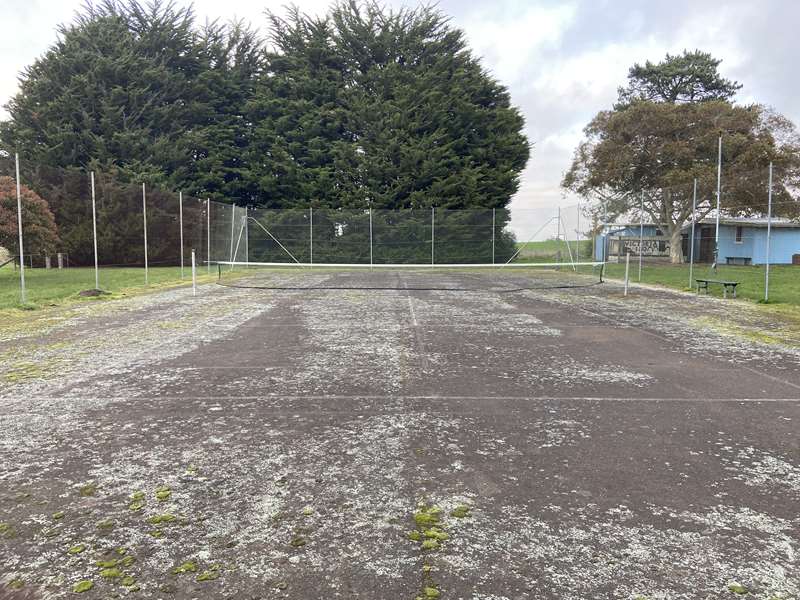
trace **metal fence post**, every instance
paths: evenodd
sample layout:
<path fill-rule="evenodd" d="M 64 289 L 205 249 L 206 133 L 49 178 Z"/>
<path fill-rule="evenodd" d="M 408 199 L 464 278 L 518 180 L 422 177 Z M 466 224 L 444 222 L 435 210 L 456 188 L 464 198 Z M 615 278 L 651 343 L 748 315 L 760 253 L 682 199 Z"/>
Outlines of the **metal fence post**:
<path fill-rule="evenodd" d="M 496 244 L 495 240 L 496 230 L 496 208 L 493 208 L 492 211 L 492 264 L 495 264 L 496 261 L 495 256 L 495 250 Z"/>
<path fill-rule="evenodd" d="M 146 193 L 146 185 L 143 181 L 142 186 L 142 194 L 143 216 L 144 245 L 144 258 L 145 280 L 146 286 L 149 282 L 148 263 L 148 252 L 147 229 Z"/>
<path fill-rule="evenodd" d="M 767 231 L 766 250 L 765 288 L 764 301 L 769 302 L 769 285 L 770 263 L 771 228 L 772 210 L 773 184 L 773 163 L 771 162 L 769 166 L 768 203 Z"/>
<path fill-rule="evenodd" d="M 643 254 L 643 242 L 644 220 L 644 190 L 641 190 L 640 201 L 640 234 L 639 239 L 640 243 L 639 248 L 638 280 L 641 283 L 642 272 Z"/>
<path fill-rule="evenodd" d="M 179 216 L 180 238 L 180 276 L 182 280 L 184 277 L 184 256 L 183 251 L 184 246 L 183 229 L 183 213 L 182 206 L 183 202 L 182 195 L 182 190 L 179 194 Z"/>
<path fill-rule="evenodd" d="M 196 249 L 192 248 L 191 253 L 191 264 L 192 284 L 193 296 L 196 296 L 197 287 L 196 282 L 196 255 L 195 250 Z"/>
<path fill-rule="evenodd" d="M 372 209 L 370 206 L 369 211 L 369 246 L 370 262 L 370 266 L 374 265 L 373 264 L 373 224 Z"/>
<path fill-rule="evenodd" d="M 245 213 L 244 217 L 245 241 L 245 262 L 246 266 L 249 266 L 249 215 L 248 217 L 249 210 L 248 206 L 244 206 Z"/>
<path fill-rule="evenodd" d="M 431 266 L 435 265 L 435 207 L 431 206 L 431 212 Z"/>
<path fill-rule="evenodd" d="M 309 248 L 310 254 L 310 264 L 313 268 L 313 207 L 309 207 L 309 211 L 310 229 L 309 233 L 310 237 L 310 244 Z"/>
<path fill-rule="evenodd" d="M 21 303 L 25 304 L 27 300 L 25 276 L 24 254 L 23 239 L 22 212 L 21 192 L 20 173 L 19 158 L 18 153 L 15 153 L 16 183 L 17 204 L 18 212 L 18 232 L 20 268 L 20 291 Z"/>
<path fill-rule="evenodd" d="M 697 194 L 697 180 L 695 177 L 693 188 L 693 203 L 690 242 L 690 252 L 689 275 L 689 286 L 690 290 L 693 286 L 693 267 L 695 247 L 696 212 Z"/>
<path fill-rule="evenodd" d="M 719 241 L 720 219 L 721 193 L 721 177 L 722 155 L 722 136 L 719 137 L 718 156 L 717 183 L 716 198 L 716 221 L 715 240 L 714 263 L 714 270 L 716 273 L 719 257 Z"/>
<path fill-rule="evenodd" d="M 95 289 L 99 290 L 99 278 L 98 255 L 97 237 L 96 214 L 96 203 L 95 180 L 95 174 L 92 170 L 91 175 L 91 187 L 92 207 L 93 229 L 93 242 L 94 256 L 95 278 Z"/>
<path fill-rule="evenodd" d="M 210 264 L 211 263 L 210 258 L 211 241 L 210 230 L 210 198 L 207 198 L 206 204 L 207 222 L 207 251 L 206 255 L 207 271 L 210 274 L 211 269 Z"/>

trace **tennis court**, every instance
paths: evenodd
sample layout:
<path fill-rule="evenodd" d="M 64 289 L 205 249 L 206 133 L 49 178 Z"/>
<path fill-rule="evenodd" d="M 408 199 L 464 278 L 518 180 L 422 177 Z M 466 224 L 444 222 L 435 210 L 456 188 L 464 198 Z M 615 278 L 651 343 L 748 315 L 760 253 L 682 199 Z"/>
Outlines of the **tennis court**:
<path fill-rule="evenodd" d="M 70 306 L 4 325 L 0 336 L 0 370 L 3 434 L 0 438 L 0 572 L 8 583 L 48 598 L 86 597 L 197 598 L 352 598 L 377 599 L 794 598 L 800 594 L 800 439 L 800 350 L 745 334 L 791 327 L 747 304 L 638 287 L 626 298 L 620 284 L 601 282 L 592 265 L 579 269 L 282 269 L 230 264 L 220 267 L 221 284 L 179 289 L 120 301 Z"/>

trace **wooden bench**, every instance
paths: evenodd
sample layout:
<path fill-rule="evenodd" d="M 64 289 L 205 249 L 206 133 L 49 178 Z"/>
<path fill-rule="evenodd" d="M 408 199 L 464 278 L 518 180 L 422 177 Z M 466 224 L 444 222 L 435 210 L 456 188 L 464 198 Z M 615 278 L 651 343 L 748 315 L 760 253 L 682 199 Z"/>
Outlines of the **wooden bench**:
<path fill-rule="evenodd" d="M 704 289 L 707 295 L 709 288 L 709 284 L 719 284 L 723 286 L 723 297 L 727 298 L 728 289 L 731 289 L 733 293 L 733 298 L 736 298 L 736 288 L 739 283 L 740 282 L 711 279 L 696 279 L 697 293 L 699 294 L 701 289 Z"/>

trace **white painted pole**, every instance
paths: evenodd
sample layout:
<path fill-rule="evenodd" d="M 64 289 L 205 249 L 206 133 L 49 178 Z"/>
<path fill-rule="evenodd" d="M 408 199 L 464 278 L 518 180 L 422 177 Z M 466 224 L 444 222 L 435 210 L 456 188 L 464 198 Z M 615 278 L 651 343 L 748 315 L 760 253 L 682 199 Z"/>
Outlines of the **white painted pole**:
<path fill-rule="evenodd" d="M 229 259 L 232 263 L 234 260 L 234 245 L 235 227 L 236 205 L 232 203 L 231 208 L 232 211 L 231 222 L 230 249 L 229 254 L 230 258 Z"/>
<path fill-rule="evenodd" d="M 91 171 L 91 186 L 92 206 L 93 228 L 93 242 L 94 256 L 95 278 L 95 289 L 99 291 L 99 276 L 98 255 L 97 234 L 96 211 L 95 173 Z"/>
<path fill-rule="evenodd" d="M 26 290 L 24 256 L 23 237 L 22 212 L 20 173 L 19 158 L 18 153 L 15 154 L 16 178 L 16 186 L 18 217 L 18 233 L 19 249 L 20 271 L 20 291 L 21 303 L 25 304 L 27 300 Z"/>
<path fill-rule="evenodd" d="M 435 262 L 435 207 L 431 206 L 431 266 L 434 266 Z"/>
<path fill-rule="evenodd" d="M 773 163 L 771 162 L 769 166 L 768 210 L 767 227 L 766 254 L 765 287 L 764 301 L 768 303 L 769 297 L 769 285 L 770 263 L 771 230 L 772 208 L 773 186 Z"/>
<path fill-rule="evenodd" d="M 182 197 L 182 190 L 179 194 L 179 216 L 180 238 L 180 276 L 182 280 L 184 277 L 184 254 L 183 221 L 183 213 L 182 206 L 183 202 Z"/>
<path fill-rule="evenodd" d="M 496 210 L 494 207 L 492 210 L 492 264 L 495 264 L 496 260 L 495 259 L 495 248 L 496 244 L 495 240 L 496 230 Z"/>
<path fill-rule="evenodd" d="M 211 247 L 210 224 L 210 198 L 207 198 L 206 204 L 207 222 L 207 251 L 206 258 L 207 268 L 207 272 L 210 273 L 211 269 L 210 262 L 211 264 L 211 257 L 210 253 Z"/>
<path fill-rule="evenodd" d="M 249 209 L 246 205 L 244 208 L 245 212 L 244 220 L 245 226 L 245 262 L 246 266 L 249 266 Z"/>
<path fill-rule="evenodd" d="M 370 206 L 369 211 L 369 240 L 370 248 L 369 246 L 370 256 L 370 265 L 373 266 L 373 226 L 372 209 Z"/>
<path fill-rule="evenodd" d="M 625 270 L 624 291 L 624 296 L 628 296 L 629 277 L 630 253 L 629 250 L 626 254 L 626 266 Z"/>
<path fill-rule="evenodd" d="M 714 269 L 716 272 L 719 256 L 719 242 L 720 220 L 721 194 L 721 177 L 722 155 L 722 136 L 719 137 L 718 154 L 717 187 L 716 192 L 716 223 L 715 244 L 714 265 Z"/>
<path fill-rule="evenodd" d="M 580 206 L 580 202 L 578 202 L 577 207 L 576 234 L 576 254 L 575 252 L 576 261 L 580 260 L 581 233 L 580 232 L 580 213 L 581 215 Z"/>
<path fill-rule="evenodd" d="M 310 231 L 310 249 L 309 247 L 310 253 L 310 261 L 309 261 L 313 269 L 313 207 L 309 207 Z"/>
<path fill-rule="evenodd" d="M 147 229 L 146 195 L 146 185 L 143 181 L 142 186 L 143 219 L 144 243 L 144 258 L 145 280 L 146 286 L 149 282 L 148 263 L 148 252 Z"/>
<path fill-rule="evenodd" d="M 692 225 L 690 247 L 689 281 L 689 289 L 693 288 L 693 268 L 695 245 L 696 214 L 697 192 L 697 178 L 694 179 L 693 196 Z"/>
<path fill-rule="evenodd" d="M 193 296 L 196 296 L 197 289 L 196 278 L 196 253 L 194 247 L 191 251 L 191 268 L 192 284 Z"/>
<path fill-rule="evenodd" d="M 640 204 L 640 235 L 639 242 L 640 240 L 639 251 L 638 277 L 638 281 L 641 282 L 642 273 L 643 253 L 643 241 L 644 219 L 644 192 L 642 189 L 641 193 Z"/>

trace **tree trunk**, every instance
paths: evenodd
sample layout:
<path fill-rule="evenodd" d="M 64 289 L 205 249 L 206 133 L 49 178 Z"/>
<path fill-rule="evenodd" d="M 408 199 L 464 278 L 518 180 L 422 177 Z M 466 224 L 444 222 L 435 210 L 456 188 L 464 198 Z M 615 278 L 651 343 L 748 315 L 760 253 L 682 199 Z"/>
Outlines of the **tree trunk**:
<path fill-rule="evenodd" d="M 668 231 L 670 238 L 670 260 L 672 264 L 682 264 L 683 262 L 682 235 L 681 226 L 675 223 L 670 223 L 668 227 Z"/>

